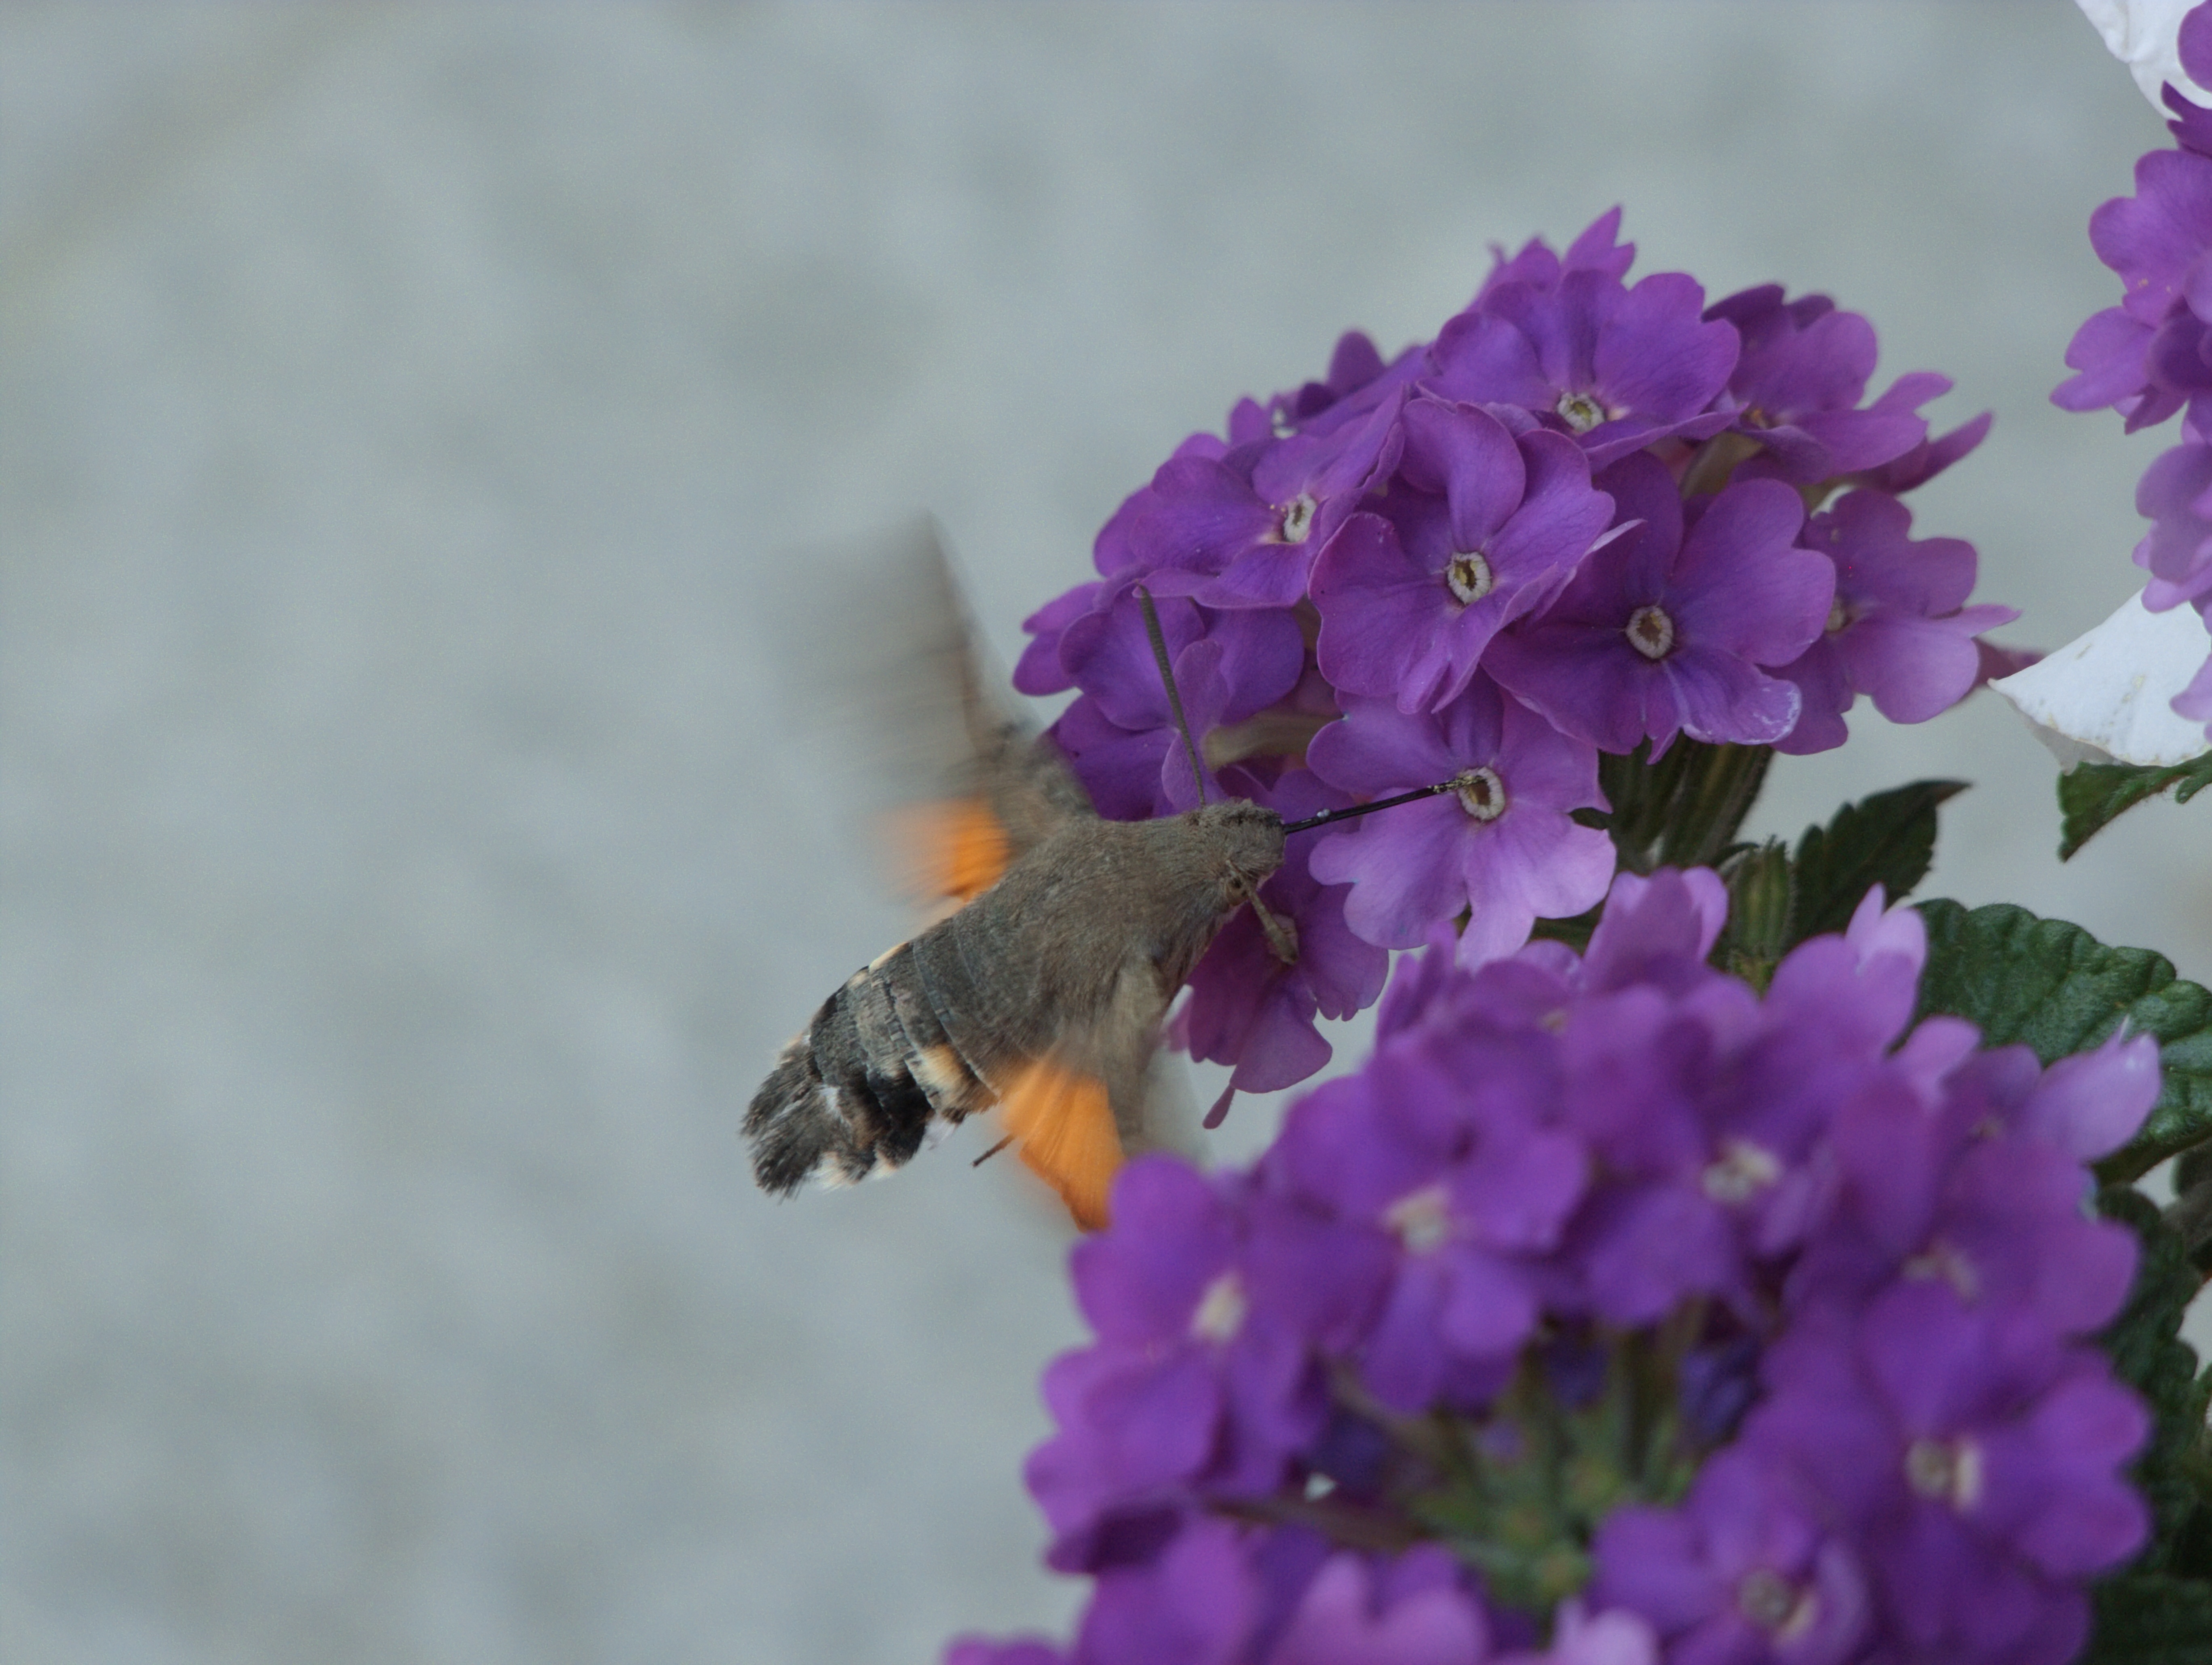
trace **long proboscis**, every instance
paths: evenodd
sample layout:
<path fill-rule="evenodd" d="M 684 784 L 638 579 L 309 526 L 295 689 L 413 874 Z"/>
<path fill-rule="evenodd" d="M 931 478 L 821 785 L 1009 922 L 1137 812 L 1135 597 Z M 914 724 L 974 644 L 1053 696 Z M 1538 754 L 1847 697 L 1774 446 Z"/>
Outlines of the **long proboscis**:
<path fill-rule="evenodd" d="M 1320 811 L 1313 816 L 1284 825 L 1285 835 L 1320 828 L 1449 791 L 1457 788 L 1461 781 L 1456 778 L 1370 802 Z"/>

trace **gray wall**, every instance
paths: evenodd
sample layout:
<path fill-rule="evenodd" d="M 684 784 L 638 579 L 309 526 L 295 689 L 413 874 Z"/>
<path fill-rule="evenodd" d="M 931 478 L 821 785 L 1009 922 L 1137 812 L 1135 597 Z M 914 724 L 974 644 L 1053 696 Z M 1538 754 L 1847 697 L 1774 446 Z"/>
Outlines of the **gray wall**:
<path fill-rule="evenodd" d="M 1881 329 L 1885 372 L 1939 366 L 1960 380 L 1943 417 L 1999 412 L 1985 451 L 1919 498 L 1920 524 L 1981 545 L 1987 595 L 2027 608 L 2014 639 L 2056 645 L 2131 589 L 2132 482 L 2160 444 L 2046 406 L 2068 333 L 2112 293 L 2082 224 L 2161 130 L 2066 3 L 1540 4 L 488 8 L 13 6 L 0 14 L 0 440 L 4 1058 L 0 1063 L 0 1655 L 12 1662 L 916 1660 L 958 1626 L 1060 1623 L 1079 1592 L 1042 1576 L 1018 1463 L 1042 1432 L 1036 1370 L 1079 1334 L 1061 1278 L 1066 1231 L 967 1139 L 891 1184 L 775 1207 L 750 1189 L 733 1127 L 772 1050 L 838 979 L 902 932 L 840 774 L 778 705 L 759 604 L 805 578 L 805 548 L 934 508 L 965 558 L 1002 649 L 1029 608 L 1084 574 L 1091 531 L 1186 431 L 1318 369 L 1338 329 L 1364 324 L 1388 347 L 1432 331 L 1483 275 L 1490 241 L 1571 233 L 1618 200 L 1649 269 L 1689 269 L 1715 294 L 1770 277 L 1831 291 Z M 2212 805 L 2142 810 L 2060 870 L 2046 758 L 1988 698 L 1917 730 L 1860 716 L 1846 751 L 1781 765 L 1763 823 L 1790 832 L 1845 797 L 1917 774 L 1963 774 L 1931 891 L 2028 902 L 2212 976 Z M 1247 1103 L 1234 1149 L 1250 1149 L 1272 1111 Z"/>

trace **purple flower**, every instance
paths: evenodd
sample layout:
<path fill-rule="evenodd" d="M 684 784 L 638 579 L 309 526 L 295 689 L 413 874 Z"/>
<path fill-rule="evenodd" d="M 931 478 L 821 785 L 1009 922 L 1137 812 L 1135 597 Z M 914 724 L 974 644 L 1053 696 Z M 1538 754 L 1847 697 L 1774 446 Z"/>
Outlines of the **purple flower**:
<path fill-rule="evenodd" d="M 2148 1511 L 2119 1472 L 2146 1438 L 2148 1420 L 2139 1401 L 2113 1382 L 2101 1354 L 2056 1348 L 2032 1317 L 2011 1309 L 1965 1309 L 1948 1285 L 1924 1281 L 1896 1285 L 1861 1316 L 1803 1314 L 1767 1355 L 1771 1396 L 1747 1425 L 1745 1442 L 1789 1462 L 1816 1486 L 1863 1546 L 1884 1626 L 1916 1656 L 2063 1665 L 2086 1639 L 2089 1609 L 2080 1582 L 2125 1563 L 2148 1536 Z"/>
<path fill-rule="evenodd" d="M 1297 961 L 1285 965 L 1249 909 L 1238 911 L 1222 929 L 1191 977 L 1188 1002 L 1180 1015 L 1180 1027 L 1192 1057 L 1235 1065 L 1231 1089 L 1255 1093 L 1275 1091 L 1308 1077 L 1328 1061 L 1333 1049 L 1315 1027 L 1316 1014 L 1344 1019 L 1375 1002 L 1389 970 L 1389 953 L 1352 934 L 1345 917 L 1346 887 L 1323 885 L 1309 869 L 1313 841 L 1303 835 L 1287 844 L 1284 864 L 1260 891 L 1261 902 L 1291 924 L 1297 945 Z M 1351 802 L 1307 771 L 1290 773 L 1261 799 L 1291 821 Z"/>
<path fill-rule="evenodd" d="M 1792 1199 L 1805 1183 L 1801 1162 L 1814 1129 L 1795 1103 L 1777 1106 L 1778 1119 L 1763 1115 L 1769 1106 L 1735 1103 L 1726 1092 L 1726 1057 L 1711 1026 L 1645 986 L 1580 1002 L 1567 1019 L 1568 1115 L 1604 1177 L 1592 1190 L 1565 1241 L 1558 1286 L 1562 1304 L 1619 1324 L 1649 1324 L 1693 1296 L 1745 1297 L 1749 1290 L 1746 1254 L 1756 1214 L 1778 1192 Z"/>
<path fill-rule="evenodd" d="M 1370 409 L 1356 396 L 1347 400 L 1339 425 L 1320 420 L 1313 431 L 1241 445 L 1218 459 L 1192 455 L 1164 463 L 1129 516 L 1126 543 L 1157 593 L 1194 595 L 1211 607 L 1287 607 L 1304 598 L 1313 557 L 1370 489 L 1395 470 L 1401 443 L 1402 386 L 1395 386 Z"/>
<path fill-rule="evenodd" d="M 1675 995 L 1689 991 L 1717 976 L 1705 963 L 1726 922 L 1729 897 L 1725 884 L 1711 869 L 1660 869 L 1647 876 L 1623 871 L 1613 880 L 1603 911 L 1579 963 L 1578 985 L 1590 992 L 1607 992 L 1646 983 Z"/>
<path fill-rule="evenodd" d="M 1489 1626 L 1480 1604 L 1460 1583 L 1448 1553 L 1425 1547 L 1376 1568 L 1358 1556 L 1343 1553 L 1331 1558 L 1313 1578 L 1285 1632 L 1266 1656 L 1267 1665 L 1476 1665 L 1489 1654 Z"/>
<path fill-rule="evenodd" d="M 1639 1614 L 1623 1609 L 1587 1614 L 1580 1602 L 1563 1602 L 1556 1616 L 1552 1645 L 1540 1652 L 1519 1651 L 1499 1656 L 1495 1665 L 1658 1665 L 1659 1650 L 1650 1626 Z"/>
<path fill-rule="evenodd" d="M 1312 577 L 1313 597 L 1322 618 L 1318 649 L 1321 669 L 1336 687 L 1348 693 L 1394 699 L 1407 712 L 1447 705 L 1466 687 L 1486 647 L 1499 628 L 1549 597 L 1601 536 L 1612 518 L 1612 499 L 1590 487 L 1588 461 L 1569 439 L 1540 429 L 1516 438 L 1501 421 L 1477 408 L 1420 399 L 1406 407 L 1403 478 L 1416 489 L 1385 499 L 1389 517 L 1362 513 L 1347 519 L 1322 550 Z"/>
<path fill-rule="evenodd" d="M 1151 481 L 1125 499 L 1094 539 L 1093 562 L 1096 570 L 1109 579 L 1152 563 L 1146 551 L 1133 544 L 1132 535 L 1139 522 L 1156 510 L 1162 478 L 1182 479 L 1182 472 L 1168 475 L 1170 466 L 1190 462 L 1219 462 L 1235 451 L 1248 459 L 1255 445 L 1271 435 L 1266 415 L 1255 403 L 1247 398 L 1231 411 L 1229 440 L 1205 431 L 1188 435 Z"/>
<path fill-rule="evenodd" d="M 1612 877 L 1614 857 L 1609 838 L 1571 821 L 1568 810 L 1601 805 L 1593 750 L 1554 731 L 1545 721 L 1477 675 L 1461 698 L 1435 714 L 1405 715 L 1387 701 L 1348 697 L 1345 720 L 1323 730 L 1309 749 L 1310 766 L 1325 781 L 1367 798 L 1451 779 L 1455 790 L 1368 818 L 1355 826 L 1323 835 L 1310 859 L 1311 872 L 1324 883 L 1352 885 L 1345 911 L 1355 934 L 1389 948 L 1419 944 L 1432 923 L 1472 909 L 1458 953 L 1468 964 L 1510 951 L 1524 941 L 1536 917 L 1571 917 L 1596 903 Z"/>
<path fill-rule="evenodd" d="M 1873 327 L 1861 315 L 1837 311 L 1829 297 L 1815 294 L 1785 302 L 1782 285 L 1768 284 L 1732 294 L 1708 308 L 1705 317 L 1730 322 L 1741 337 L 1741 352 L 1728 384 L 1736 431 L 1759 442 L 1764 453 L 1741 465 L 1735 478 L 1773 477 L 1804 486 L 1893 463 L 1926 440 L 1926 424 L 1917 407 L 1951 389 L 1949 378 L 1929 372 L 1902 377 L 1868 408 L 1858 409 L 1876 361 L 1877 344 Z"/>
<path fill-rule="evenodd" d="M 1240 1178 L 1210 1182 L 1178 1159 L 1152 1155 L 1130 1163 L 1114 1185 L 1109 1229 L 1079 1244 L 1071 1256 L 1075 1293 L 1098 1343 L 1056 1359 L 1044 1375 L 1044 1396 L 1062 1432 L 1032 1453 L 1026 1478 L 1056 1536 L 1052 1563 L 1067 1570 L 1097 1564 L 1115 1541 L 1117 1527 L 1178 1508 L 1199 1492 L 1231 1497 L 1267 1492 L 1282 1479 L 1292 1453 L 1318 1433 L 1327 1412 L 1310 1349 L 1316 1343 L 1345 1347 L 1362 1320 L 1382 1270 L 1381 1259 L 1266 1197 L 1250 1196 Z"/>
<path fill-rule="evenodd" d="M 1383 1050 L 1359 1077 L 1332 1083 L 1296 1106 L 1267 1166 L 1269 1180 L 1359 1230 L 1389 1256 L 1389 1283 L 1362 1347 L 1361 1376 L 1381 1401 L 1410 1413 L 1443 1398 L 1464 1406 L 1486 1400 L 1505 1381 L 1512 1358 L 1532 1332 L 1540 1311 L 1534 1257 L 1553 1248 L 1586 1184 L 1586 1159 L 1578 1140 L 1552 1123 L 1559 1085 L 1553 1038 L 1539 1030 L 1455 1046 L 1416 1032 Z"/>
<path fill-rule="evenodd" d="M 1703 439 L 1727 426 L 1731 414 L 1710 409 L 1736 362 L 1737 340 L 1732 325 L 1704 319 L 1702 288 L 1685 274 L 1654 274 L 1629 288 L 1605 270 L 1566 269 L 1549 288 L 1516 280 L 1486 287 L 1477 306 L 1447 322 L 1432 350 L 1433 370 L 1423 384 L 1428 392 L 1449 400 L 1519 406 L 1576 438 L 1596 468 L 1666 438 Z"/>
<path fill-rule="evenodd" d="M 1640 453 L 1613 465 L 1597 481 L 1616 499 L 1618 518 L 1645 524 L 1591 555 L 1556 602 L 1495 639 L 1485 665 L 1498 680 L 1566 732 L 1611 753 L 1626 754 L 1648 736 L 1658 756 L 1680 732 L 1703 742 L 1771 744 L 1789 733 L 1802 709 L 1797 688 L 1760 669 L 1793 663 L 1819 638 L 1834 597 L 1835 569 L 1824 557 L 1793 546 L 1804 517 L 1798 493 L 1777 481 L 1751 481 L 1726 487 L 1686 530 L 1684 506 L 1665 467 Z"/>
<path fill-rule="evenodd" d="M 2142 156 L 2136 166 L 2136 196 L 2104 203 L 2090 218 L 2091 240 L 2100 259 L 2123 279 L 2123 304 L 2087 319 L 2069 344 L 2065 361 L 2079 372 L 2051 395 L 2060 408 L 2080 411 L 2111 405 L 2125 415 L 2129 432 L 2162 421 L 2212 386 L 2204 318 L 2212 313 L 2212 273 L 2203 259 L 2212 245 L 2212 159 L 2187 150 L 2159 150 Z"/>
<path fill-rule="evenodd" d="M 1798 754 L 1832 748 L 1848 738 L 1843 715 L 1862 693 L 1893 723 L 1925 722 L 1965 697 L 1980 679 L 1979 633 L 2017 619 L 2017 610 L 1995 605 L 1964 606 L 1974 581 L 1978 557 L 1971 542 L 1954 538 L 1910 539 L 1911 512 L 1887 493 L 1858 489 L 1808 522 L 1801 542 L 1830 559 L 1835 568 L 1834 596 L 1822 636 L 1778 674 L 1798 685 L 1804 699 L 1799 722 L 1777 748 Z"/>
<path fill-rule="evenodd" d="M 2155 458 L 2139 482 L 2136 493 L 2136 511 L 2154 524 L 2134 552 L 2136 562 L 2153 575 L 2143 594 L 2144 606 L 2156 612 L 2212 595 L 2212 448 L 2185 427 L 2185 442 Z"/>
<path fill-rule="evenodd" d="M 1243 1252 L 1248 1221 L 1235 1187 L 1212 1185 L 1177 1160 L 1155 1157 L 1132 1163 L 1114 1187 L 1112 1226 L 1079 1244 L 1071 1262 L 1078 1297 L 1100 1344 L 1057 1359 L 1045 1375 L 1045 1398 L 1064 1431 L 1031 1456 L 1029 1485 L 1063 1541 L 1092 1526 L 1109 1507 L 1175 1503 L 1187 1486 L 1216 1467 L 1224 1420 L 1238 1425 L 1227 1483 L 1241 1489 L 1263 1489 L 1277 1479 L 1286 1455 L 1318 1426 L 1321 1408 L 1309 1383 L 1303 1336 L 1283 1313 L 1264 1306 L 1257 1312 Z"/>
<path fill-rule="evenodd" d="M 2147 1034 L 2128 1037 L 2123 1029 L 2097 1049 L 2059 1060 L 2040 1074 L 2032 1091 L 2008 1118 L 2008 1126 L 2025 1137 L 2044 1141 L 2080 1162 L 2094 1161 L 2118 1149 L 2137 1134 L 2160 1091 L 2160 1050 L 2154 1038 Z"/>
<path fill-rule="evenodd" d="M 2179 64 L 2187 77 L 2199 88 L 2212 87 L 2212 16 L 2200 6 L 2192 8 L 2180 19 L 2175 44 Z M 2212 154 L 2212 111 L 2196 106 L 2168 81 L 2160 87 L 2161 100 L 2177 118 L 2167 124 L 2181 147 L 2203 154 Z"/>
<path fill-rule="evenodd" d="M 1626 1508 L 1607 1517 L 1592 1548 L 1597 1571 L 1592 1593 L 1602 1601 L 1632 1609 L 1650 1620 L 1666 1645 L 1668 1665 L 1835 1665 L 1850 1656 L 1869 1622 L 1865 1578 L 1856 1553 L 1825 1523 L 1822 1502 L 1792 1474 L 1745 1450 L 1729 1450 L 1708 1462 L 1680 1509 Z"/>
<path fill-rule="evenodd" d="M 1052 732 L 1102 814 L 1115 819 L 1139 819 L 1196 807 L 1197 791 L 1134 592 L 1131 577 L 1110 587 L 1091 608 L 1066 624 L 1060 638 L 1059 660 L 1084 696 L 1065 711 Z M 1285 611 L 1211 612 L 1183 599 L 1161 596 L 1155 604 L 1193 739 L 1202 747 L 1210 730 L 1248 719 L 1292 692 L 1304 664 L 1304 640 L 1295 619 Z M 1227 784 L 1232 792 L 1249 790 L 1256 783 L 1243 778 Z"/>
<path fill-rule="evenodd" d="M 1011 680 L 1016 690 L 1035 697 L 1067 691 L 1076 685 L 1060 657 L 1060 641 L 1068 625 L 1098 607 L 1108 586 L 1096 581 L 1077 585 L 1024 619 L 1022 628 L 1031 639 L 1016 665 Z"/>
<path fill-rule="evenodd" d="M 1554 252 L 1542 237 L 1532 238 L 1510 259 L 1498 244 L 1491 245 L 1494 266 L 1468 310 L 1480 310 L 1487 297 L 1504 284 L 1519 282 L 1540 291 L 1553 288 L 1565 271 L 1590 270 L 1616 282 L 1625 276 L 1634 259 L 1635 245 L 1619 244 L 1618 235 L 1623 215 L 1618 205 L 1603 215 L 1577 237 L 1564 258 Z"/>
<path fill-rule="evenodd" d="M 2207 738 L 2212 740 L 2212 653 L 2208 653 L 2208 659 L 2187 687 L 2171 701 L 2172 707 L 2178 714 L 2193 720 L 2202 720 L 2207 724 Z M 2206 604 L 2199 609 L 2204 615 L 2209 631 L 2212 631 L 2212 604 Z"/>
<path fill-rule="evenodd" d="M 2083 1336 L 2094 1333 L 2118 1314 L 2136 1262 L 2134 1237 L 2123 1227 L 2084 1216 L 2090 1182 L 2078 1159 L 2039 1139 L 1981 1137 L 1966 1141 L 1963 1129 L 1930 1125 L 1924 1107 L 1908 1089 L 1894 1085 L 1855 1095 L 1839 1119 L 1835 1139 L 1841 1199 L 1837 1215 L 1791 1273 L 1791 1302 L 1863 1302 L 1892 1281 L 1942 1283 L 1966 1309 L 2012 1308 L 2033 1315 L 2053 1335 Z"/>
<path fill-rule="evenodd" d="M 1356 330 L 1340 336 L 1334 350 L 1324 380 L 1307 383 L 1295 391 L 1277 395 L 1266 409 L 1261 431 L 1276 435 L 1292 429 L 1310 433 L 1328 431 L 1376 407 L 1395 389 L 1413 380 L 1425 366 L 1425 348 L 1419 343 L 1406 348 L 1394 362 L 1386 364 L 1370 337 Z"/>
<path fill-rule="evenodd" d="M 1900 495 L 1931 480 L 1977 448 L 1990 431 L 1994 413 L 1984 412 L 1941 436 L 1919 444 L 1891 462 L 1850 475 L 1847 483 Z"/>
<path fill-rule="evenodd" d="M 1103 1569 L 1078 1636 L 1070 1665 L 1237 1665 L 1261 1613 L 1262 1591 L 1238 1528 L 1200 1517 L 1184 1523 L 1157 1559 Z"/>

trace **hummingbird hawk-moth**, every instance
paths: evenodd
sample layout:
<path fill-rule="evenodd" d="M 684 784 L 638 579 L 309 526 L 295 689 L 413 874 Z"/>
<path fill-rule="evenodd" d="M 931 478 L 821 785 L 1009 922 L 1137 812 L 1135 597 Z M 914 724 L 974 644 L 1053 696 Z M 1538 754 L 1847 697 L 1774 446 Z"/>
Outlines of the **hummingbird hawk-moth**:
<path fill-rule="evenodd" d="M 743 1121 L 758 1184 L 786 1196 L 811 1180 L 837 1186 L 894 1170 L 966 1117 L 996 1106 L 1023 1161 L 1055 1190 L 1085 1230 L 1106 1224 L 1108 1188 L 1125 1157 L 1161 1141 L 1149 1111 L 1153 1058 L 1170 1005 L 1220 929 L 1240 906 L 1251 906 L 1278 957 L 1296 960 L 1296 934 L 1257 895 L 1284 860 L 1285 836 L 1468 784 L 1471 776 L 1285 824 L 1274 810 L 1242 799 L 1205 802 L 1206 778 L 1186 728 L 1182 738 L 1198 784 L 1201 807 L 1171 817 L 1124 822 L 1101 818 L 1054 744 L 996 697 L 942 548 L 927 536 L 890 591 L 911 651 L 896 690 L 878 689 L 878 711 L 906 734 L 931 730 L 945 766 L 937 800 L 898 819 L 921 889 L 961 904 L 955 911 L 855 972 L 784 1048 Z M 1184 725 L 1164 647 L 1146 597 L 1148 626 L 1177 727 Z"/>
<path fill-rule="evenodd" d="M 787 1196 L 811 1180 L 839 1185 L 900 1167 L 937 1133 L 995 1105 L 1022 1159 L 1059 1193 L 1079 1224 L 1091 1230 L 1105 1224 L 1107 1188 L 1126 1154 L 1154 1141 L 1146 1115 L 1152 1059 L 1169 1005 L 1221 926 L 1282 863 L 1285 825 L 1275 811 L 1245 801 L 1215 802 L 1175 817 L 1125 823 L 1100 818 L 1053 742 L 994 699 L 944 557 L 930 547 L 910 600 L 924 623 L 920 652 L 956 704 L 969 746 L 947 798 L 900 818 L 910 858 L 931 888 L 963 905 L 853 974 L 785 1048 L 744 1118 L 756 1177 L 765 1190 Z"/>

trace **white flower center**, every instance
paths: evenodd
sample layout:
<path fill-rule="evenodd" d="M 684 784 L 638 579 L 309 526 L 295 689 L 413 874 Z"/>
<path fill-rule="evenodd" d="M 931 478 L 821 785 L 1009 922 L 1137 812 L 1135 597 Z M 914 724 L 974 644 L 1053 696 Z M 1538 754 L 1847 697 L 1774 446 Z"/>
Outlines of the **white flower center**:
<path fill-rule="evenodd" d="M 1627 639 L 1634 648 L 1646 658 L 1656 662 L 1666 657 L 1674 646 L 1675 633 L 1674 622 L 1667 613 L 1656 605 L 1648 605 L 1639 608 L 1632 615 L 1625 629 Z"/>
<path fill-rule="evenodd" d="M 1724 1205 L 1740 1204 L 1776 1182 L 1782 1173 L 1782 1164 L 1771 1152 L 1747 1141 L 1732 1139 L 1723 1142 L 1720 1158 L 1704 1172 L 1701 1188 L 1711 1200 Z"/>
<path fill-rule="evenodd" d="M 1464 771 L 1454 778 L 1453 788 L 1466 813 L 1480 822 L 1493 822 L 1505 813 L 1509 801 L 1503 780 L 1494 769 L 1486 766 Z"/>
<path fill-rule="evenodd" d="M 1439 1184 L 1410 1193 L 1391 1204 L 1383 1219 L 1410 1254 L 1426 1254 L 1441 1246 L 1450 1236 L 1449 1196 L 1444 1186 Z"/>
<path fill-rule="evenodd" d="M 1479 553 L 1463 552 L 1454 554 L 1445 571 L 1446 584 L 1455 598 L 1462 604 L 1471 603 L 1485 598 L 1495 587 L 1494 574 L 1486 558 Z"/>
<path fill-rule="evenodd" d="M 1820 1604 L 1816 1593 L 1810 1589 L 1800 1589 L 1773 1571 L 1764 1568 L 1753 1571 L 1740 1582 L 1737 1592 L 1737 1607 L 1747 1619 L 1784 1644 L 1790 1644 L 1808 1632 L 1819 1618 Z"/>
<path fill-rule="evenodd" d="M 1852 621 L 1852 616 L 1843 597 L 1838 595 L 1832 602 L 1825 627 L 1826 634 L 1832 635 L 1840 633 Z"/>
<path fill-rule="evenodd" d="M 1193 1339 L 1224 1343 L 1234 1338 L 1240 1329 L 1247 1311 L 1248 1301 L 1239 1274 L 1233 1269 L 1222 1273 L 1207 1286 L 1194 1313 L 1189 1328 Z"/>
<path fill-rule="evenodd" d="M 1948 1282 L 1962 1300 L 1971 1303 L 1978 1297 L 1980 1280 L 1973 1263 L 1951 1244 L 1936 1238 L 1923 1253 L 1907 1261 L 1903 1268 L 1905 1277 L 1924 1281 L 1941 1279 Z"/>
<path fill-rule="evenodd" d="M 1317 511 L 1317 504 L 1310 494 L 1302 493 L 1284 508 L 1279 535 L 1279 542 L 1287 544 L 1303 543 L 1310 536 Z"/>
<path fill-rule="evenodd" d="M 1607 420 L 1607 414 L 1604 407 L 1590 395 L 1581 391 L 1569 391 L 1562 393 L 1555 408 L 1558 414 L 1575 433 L 1587 433 Z"/>
<path fill-rule="evenodd" d="M 1915 1441 L 1905 1454 L 1905 1470 L 1909 1483 L 1919 1496 L 1947 1503 L 1961 1513 L 1974 1507 L 1984 1489 L 1984 1458 L 1978 1444 L 1965 1438 L 1950 1443 L 1924 1438 Z"/>

